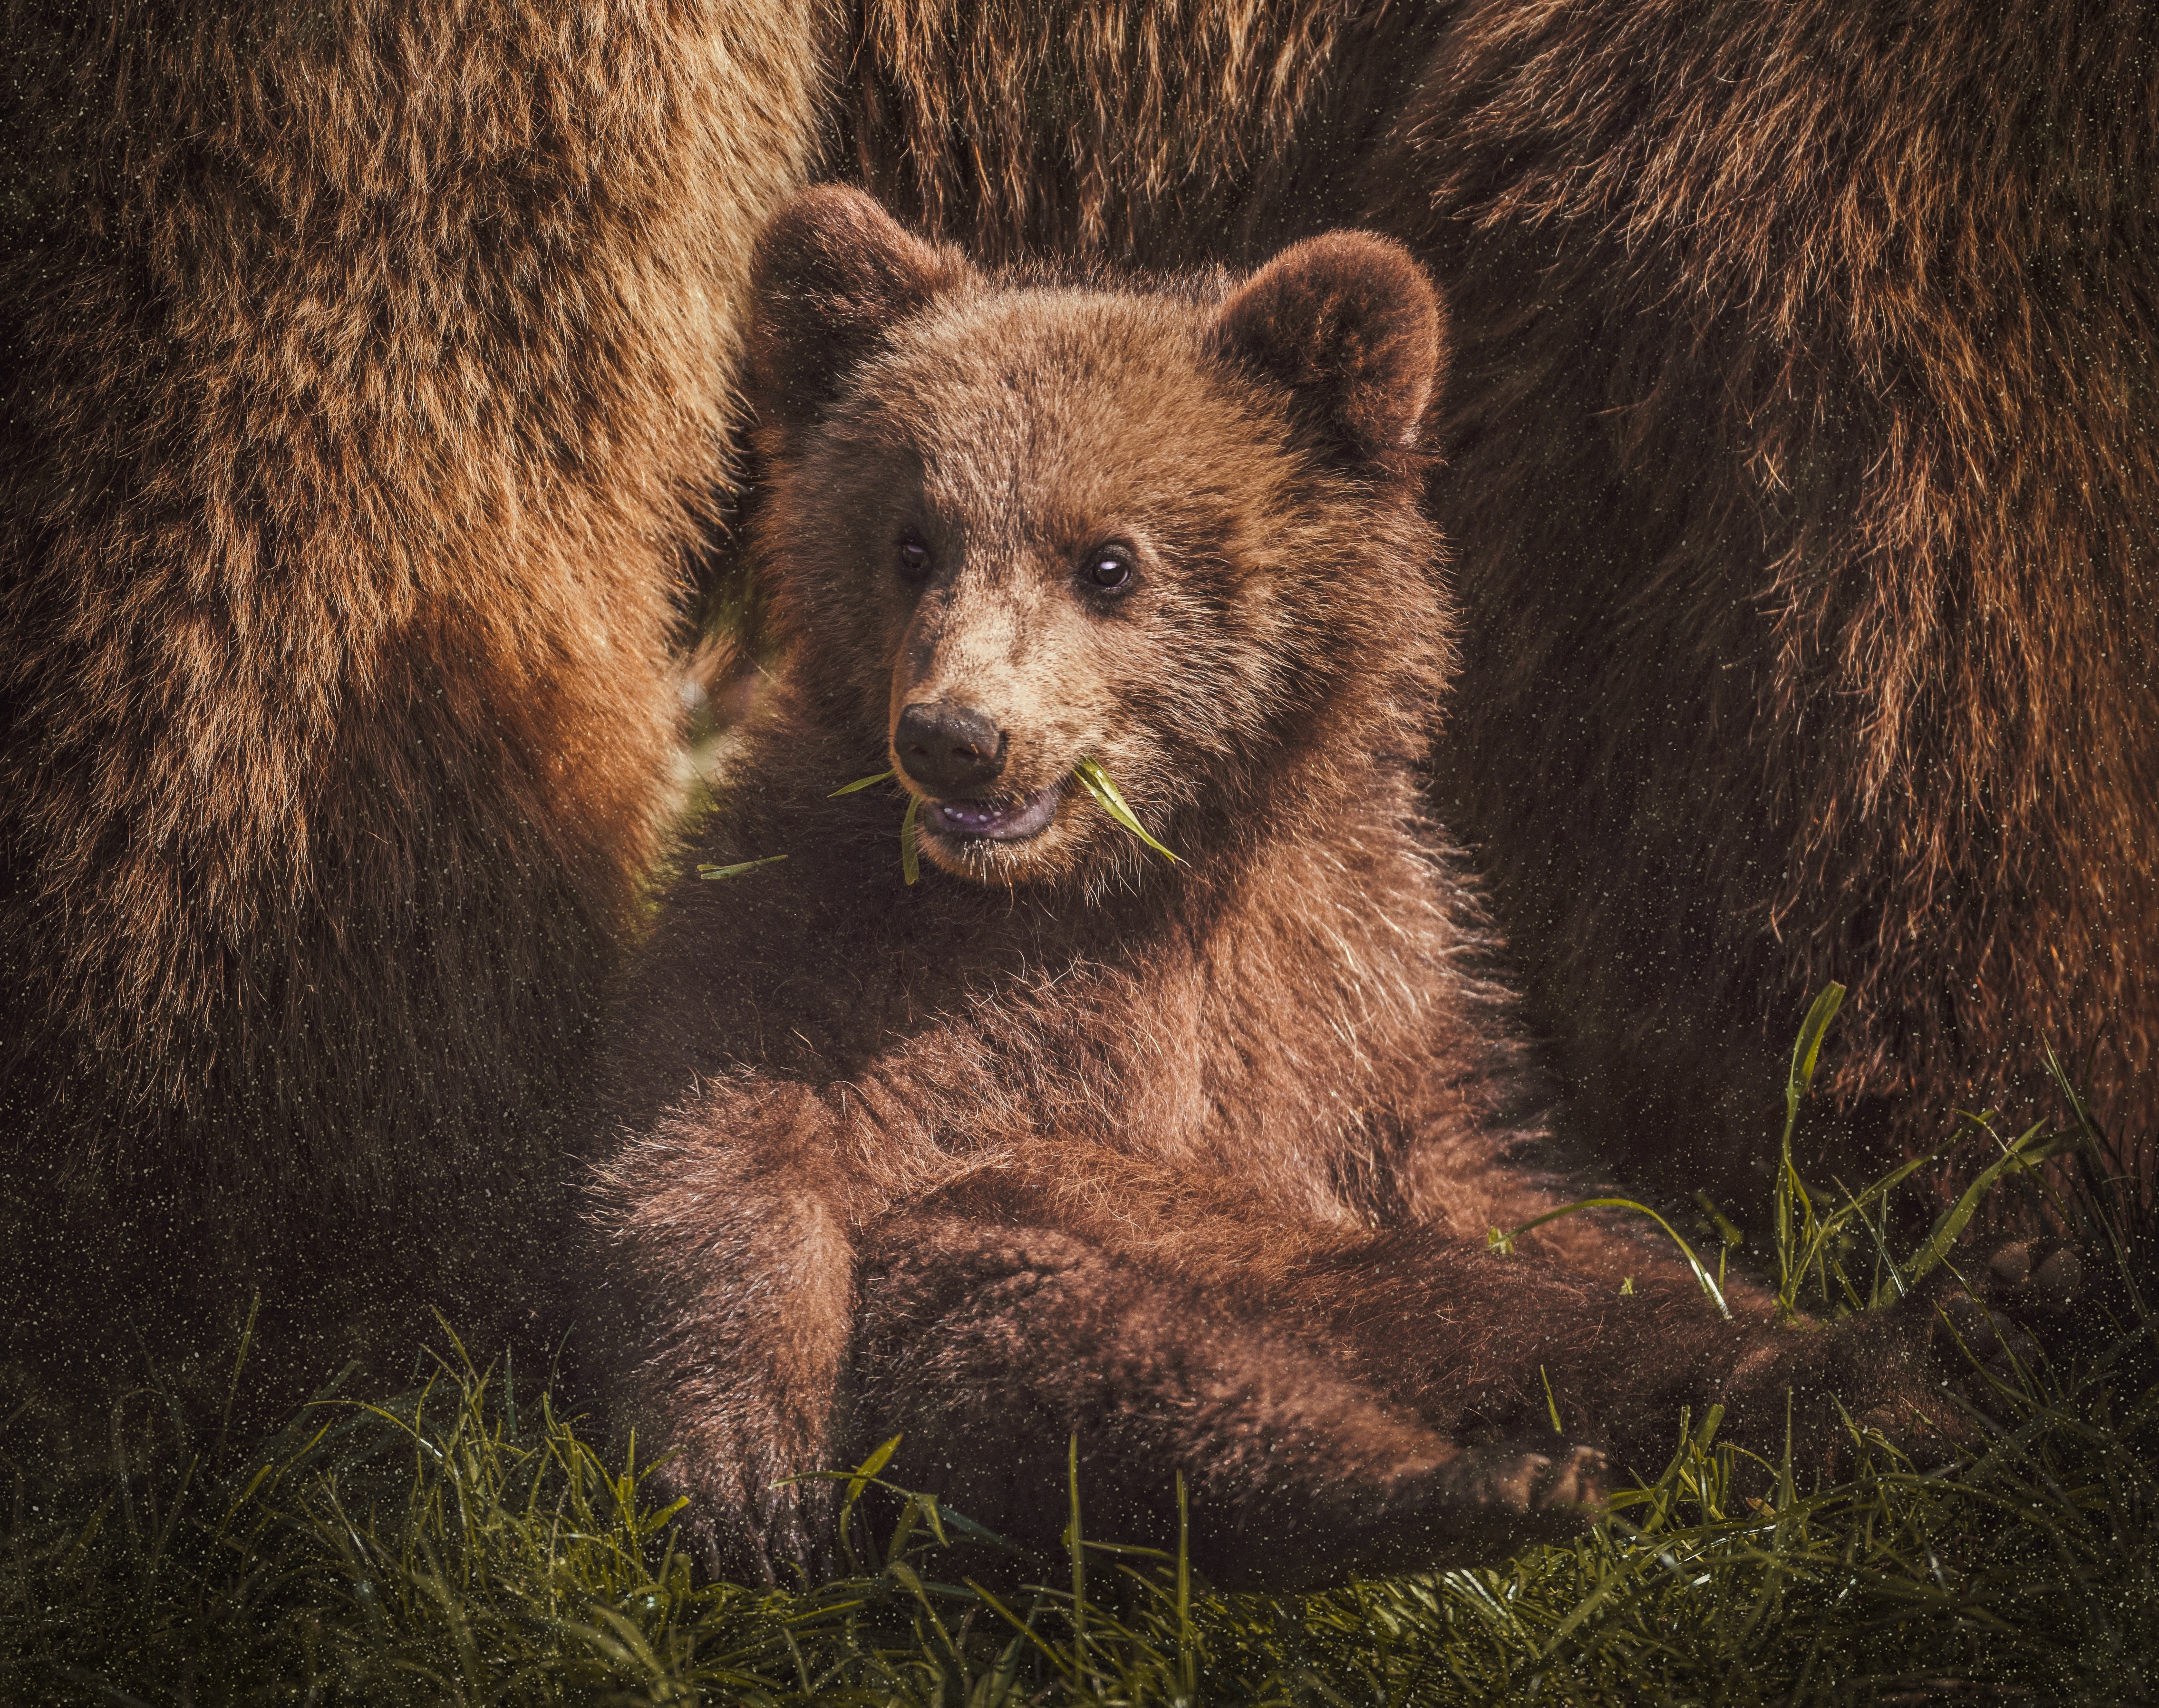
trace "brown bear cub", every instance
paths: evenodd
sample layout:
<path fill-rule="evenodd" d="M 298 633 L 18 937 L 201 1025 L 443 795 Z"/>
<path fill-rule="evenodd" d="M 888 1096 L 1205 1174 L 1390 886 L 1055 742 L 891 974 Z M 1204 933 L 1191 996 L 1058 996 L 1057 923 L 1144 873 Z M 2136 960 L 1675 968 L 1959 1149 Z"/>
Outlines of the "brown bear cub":
<path fill-rule="evenodd" d="M 1758 1294 L 1724 1320 L 1675 1257 L 1579 1217 L 1508 1260 L 1484 1240 L 1576 1194 L 1546 1167 L 1478 910 L 1419 803 L 1419 775 L 1452 653 L 1438 540 L 1421 511 L 1420 426 L 1446 365 L 1445 319 L 1424 274 L 1390 241 L 1339 232 L 1295 246 L 1241 283 L 1219 274 L 1143 290 L 993 277 L 907 233 L 858 192 L 801 195 L 761 241 L 749 349 L 764 488 L 753 547 L 784 656 L 700 852 L 713 862 L 788 856 L 729 882 L 681 884 L 613 1027 L 610 1113 L 628 1131 L 607 1172 L 607 1222 L 650 1313 L 635 1386 L 724 1566 L 816 1564 L 830 1535 L 829 1484 L 781 1479 L 846 1463 L 903 1431 L 893 1474 L 1028 1545 L 1049 1544 L 1064 1519 L 1066 1437 L 1076 1431 L 1096 1534 L 1157 1531 L 1175 1471 L 1189 1481 L 1193 1560 L 1219 1582 L 1280 1586 L 1475 1558 L 1583 1523 L 1605 1464 L 1664 1451 L 1682 1405 L 1725 1401 L 1736 1426 L 1773 1444 L 1794 1389 L 1803 1431 L 1849 1410 L 1914 1431 L 1939 1402 L 1922 1307 L 1809 1333 L 1776 1330 Z M 1095 804 L 1074 773 L 1095 760 L 1177 861 L 1152 853 Z M 911 800 L 922 881 L 904 882 L 893 794 L 835 789 L 889 766 Z"/>

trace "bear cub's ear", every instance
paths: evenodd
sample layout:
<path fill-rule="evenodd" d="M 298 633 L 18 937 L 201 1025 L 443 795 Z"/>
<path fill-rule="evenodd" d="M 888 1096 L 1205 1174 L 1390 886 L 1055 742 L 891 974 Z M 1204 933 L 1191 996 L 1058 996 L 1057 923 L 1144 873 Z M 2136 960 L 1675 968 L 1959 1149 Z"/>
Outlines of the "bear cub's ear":
<path fill-rule="evenodd" d="M 762 424 L 791 431 L 806 425 L 837 395 L 847 374 L 872 355 L 880 339 L 894 325 L 924 308 L 934 297 L 973 277 L 972 268 L 955 252 L 924 241 L 901 226 L 871 197 L 857 190 L 830 185 L 803 191 L 784 206 L 758 239 L 752 266 L 753 313 L 748 339 L 747 392 Z"/>
<path fill-rule="evenodd" d="M 1401 245 L 1373 235 L 1347 231 L 1325 234 L 1287 249 L 1243 283 L 1219 310 L 1207 337 L 1212 352 L 1288 389 L 1301 423 L 1333 453 L 1355 463 L 1386 463 L 1416 445 L 1420 422 L 1444 376 L 1447 343 L 1443 306 L 1423 271 Z"/>

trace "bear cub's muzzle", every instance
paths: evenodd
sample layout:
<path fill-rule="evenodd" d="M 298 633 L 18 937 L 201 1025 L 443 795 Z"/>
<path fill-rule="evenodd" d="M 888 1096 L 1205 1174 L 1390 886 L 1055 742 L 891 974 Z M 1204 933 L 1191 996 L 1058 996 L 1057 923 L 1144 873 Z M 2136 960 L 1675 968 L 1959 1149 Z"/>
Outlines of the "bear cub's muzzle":
<path fill-rule="evenodd" d="M 976 707 L 950 701 L 909 703 L 903 708 L 893 733 L 893 759 L 907 780 L 930 798 L 923 803 L 924 827 L 957 841 L 1018 841 L 1038 835 L 1054 820 L 1062 790 L 1058 783 L 1025 796 L 992 794 L 993 786 L 1004 774 L 1010 741 L 991 717 Z"/>

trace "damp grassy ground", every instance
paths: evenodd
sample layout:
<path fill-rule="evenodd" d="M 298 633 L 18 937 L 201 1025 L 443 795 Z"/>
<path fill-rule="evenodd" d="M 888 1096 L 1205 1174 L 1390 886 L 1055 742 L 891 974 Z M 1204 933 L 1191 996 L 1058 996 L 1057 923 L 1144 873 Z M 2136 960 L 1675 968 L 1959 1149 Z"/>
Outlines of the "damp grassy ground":
<path fill-rule="evenodd" d="M 222 1416 L 194 1417 L 154 1373 L 114 1405 L 114 1476 L 60 1491 L 16 1465 L 0 1552 L 0 1704 L 1281 1704 L 2151 1702 L 2159 1693 L 2159 1321 L 2145 1302 L 2150 1210 L 2104 1167 L 2101 1140 L 2065 1081 L 2063 1130 L 2011 1136 L 1976 1128 L 2001 1159 L 1982 1189 L 2015 1185 L 2090 1255 L 2096 1278 L 2055 1345 L 1976 1387 L 1973 1449 L 1960 1461 L 1922 1472 L 1886 1441 L 1856 1432 L 1840 1479 L 1742 1454 L 1717 1439 L 1718 1415 L 1673 1418 L 1672 1452 L 1578 1540 L 1491 1568 L 1369 1583 L 1296 1599 L 1213 1596 L 1179 1561 L 1090 1535 L 1083 1479 L 1062 1554 L 1028 1562 L 1017 1588 L 979 1588 L 945 1541 L 965 1522 L 928 1497 L 883 1486 L 872 1462 L 848 1483 L 847 1575 L 787 1590 L 701 1581 L 634 1446 L 615 1451 L 444 1333 L 403 1393 L 321 1395 L 268 1440 L 230 1441 Z M 1791 1167 L 1788 1131 L 1771 1279 L 1815 1312 L 1881 1305 L 1924 1265 L 1954 1262 L 1975 1196 L 1949 1207 L 1919 1245 L 1893 1260 L 1885 1193 L 1810 1193 Z M 1804 1092 L 1833 1002 L 1795 1051 L 1789 1110 Z"/>
<path fill-rule="evenodd" d="M 997 1594 L 945 1580 L 931 1503 L 867 1492 L 852 1515 L 853 1575 L 795 1593 L 697 1581 L 640 1466 L 596 1451 L 572 1421 L 443 1347 L 434 1381 L 381 1405 L 335 1400 L 310 1409 L 278 1438 L 218 1456 L 147 1398 L 127 1425 L 170 1436 L 149 1458 L 165 1469 L 49 1513 L 15 1509 L 0 1571 L 0 1702 L 101 1704 L 1012 1703 L 2144 1702 L 2159 1653 L 2159 1401 L 2147 1327 L 2128 1324 L 2065 1373 L 2039 1367 L 1994 1395 L 1983 1450 L 1963 1463 L 1923 1475 L 1877 1441 L 1862 1442 L 1853 1475 L 1826 1484 L 1737 1456 L 1713 1439 L 1713 1419 L 1688 1420 L 1669 1466 L 1572 1545 L 1538 1550 L 1503 1567 L 1366 1584 L 1300 1600 L 1213 1597 L 1168 1560 L 1100 1548 L 1080 1524 L 1077 1552 L 1039 1562 L 1031 1586 Z"/>

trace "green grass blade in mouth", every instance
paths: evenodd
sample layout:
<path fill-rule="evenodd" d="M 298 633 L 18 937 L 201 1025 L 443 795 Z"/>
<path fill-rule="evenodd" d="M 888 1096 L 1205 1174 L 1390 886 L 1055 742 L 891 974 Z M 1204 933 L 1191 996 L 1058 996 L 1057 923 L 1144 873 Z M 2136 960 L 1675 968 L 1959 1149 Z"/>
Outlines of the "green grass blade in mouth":
<path fill-rule="evenodd" d="M 921 804 L 920 798 L 910 791 L 900 831 L 903 878 L 909 886 L 919 881 L 918 820 Z M 857 779 L 831 793 L 826 799 L 839 799 L 896 778 L 895 771 L 889 769 Z"/>
<path fill-rule="evenodd" d="M 1082 758 L 1074 767 L 1074 775 L 1106 814 L 1147 846 L 1176 864 L 1179 857 L 1146 831 L 1103 768 L 1091 758 Z"/>
<path fill-rule="evenodd" d="M 892 769 L 888 770 L 858 779 L 831 793 L 826 799 L 837 799 L 859 791 L 893 778 L 895 774 Z"/>
<path fill-rule="evenodd" d="M 784 853 L 726 865 L 698 864 L 698 876 L 704 880 L 724 880 L 744 874 L 760 867 L 783 861 L 790 857 Z"/>
<path fill-rule="evenodd" d="M 900 829 L 901 859 L 903 880 L 909 886 L 917 882 L 920 875 L 917 826 L 922 800 L 910 791 Z M 858 779 L 832 792 L 826 799 L 839 799 L 896 778 L 896 772 L 889 769 Z"/>

